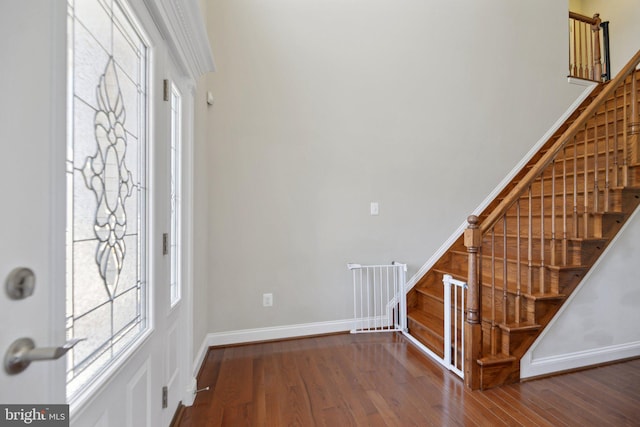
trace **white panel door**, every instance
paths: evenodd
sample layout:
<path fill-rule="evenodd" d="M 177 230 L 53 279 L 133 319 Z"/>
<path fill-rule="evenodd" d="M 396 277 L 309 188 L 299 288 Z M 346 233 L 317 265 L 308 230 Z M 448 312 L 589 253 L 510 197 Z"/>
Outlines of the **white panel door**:
<path fill-rule="evenodd" d="M 184 330 L 187 313 L 180 302 L 172 308 L 170 304 L 169 257 L 162 254 L 162 233 L 169 233 L 169 136 L 167 130 L 170 109 L 162 96 L 162 80 L 168 75 L 164 42 L 141 0 L 122 2 L 115 0 L 3 0 L 0 4 L 0 56 L 3 64 L 0 74 L 0 142 L 3 152 L 0 159 L 3 205 L 0 212 L 0 281 L 3 285 L 15 267 L 29 267 L 35 274 L 35 290 L 32 296 L 21 300 L 10 299 L 4 289 L 0 291 L 0 350 L 3 354 L 15 339 L 31 337 L 39 348 L 63 345 L 70 328 L 69 319 L 65 319 L 69 292 L 65 287 L 68 269 L 65 227 L 67 219 L 67 175 L 70 170 L 67 153 L 67 94 L 75 89 L 67 83 L 67 54 L 68 4 L 81 8 L 97 5 L 104 7 L 121 4 L 143 30 L 149 44 L 147 133 L 149 138 L 146 209 L 150 215 L 146 228 L 149 298 L 146 302 L 146 317 L 149 327 L 141 344 L 127 354 L 101 381 L 93 383 L 72 402 L 71 425 L 80 427 L 101 426 L 167 426 L 178 400 L 183 398 L 187 380 L 185 356 L 179 349 L 191 347 L 185 340 Z M 67 379 L 70 365 L 62 358 L 54 362 L 34 362 L 24 372 L 17 374 L 0 373 L 0 403 L 47 404 L 67 402 Z M 111 67 L 109 62 L 100 61 L 100 55 L 88 55 L 86 65 L 99 67 L 104 75 L 117 75 L 120 80 L 129 64 L 124 63 Z M 82 170 L 78 167 L 70 171 L 82 172 L 88 188 L 96 189 L 97 168 Z M 170 408 L 162 408 L 162 387 L 169 384 Z M 106 263 L 97 266 L 105 277 L 115 270 Z M 88 19 L 81 30 L 88 29 L 90 25 L 104 26 L 104 21 Z M 102 325 L 97 324 L 95 330 L 89 330 L 83 338 L 94 339 Z M 112 83 L 105 84 L 103 94 L 112 90 Z M 87 40 L 102 43 L 99 37 L 90 36 Z M 103 181 L 114 178 L 113 168 Z M 102 96 L 98 83 L 94 96 Z M 113 283 L 109 291 L 117 295 L 116 287 Z M 103 107 L 89 104 L 96 112 Z M 126 104 L 129 113 L 136 108 Z"/>
<path fill-rule="evenodd" d="M 169 257 L 163 253 L 163 234 L 168 233 L 169 187 L 167 181 L 169 174 L 168 155 L 170 139 L 166 129 L 168 103 L 163 100 L 163 81 L 166 74 L 166 47 L 142 0 L 74 0 L 73 13 L 77 19 L 73 33 L 76 50 L 82 53 L 87 45 L 98 52 L 89 56 L 88 63 L 79 55 L 73 57 L 82 67 L 77 87 L 73 88 L 74 101 L 81 110 L 98 109 L 94 117 L 92 110 L 85 116 L 96 121 L 89 124 L 89 131 L 98 134 L 111 122 L 115 136 L 104 137 L 109 142 L 120 137 L 126 147 L 115 154 L 104 147 L 108 142 L 97 141 L 98 151 L 88 168 L 85 153 L 73 167 L 74 174 L 81 176 L 73 181 L 83 192 L 89 188 L 106 201 L 98 202 L 96 223 L 114 232 L 113 241 L 97 232 L 98 252 L 104 249 L 105 255 L 86 258 L 92 269 L 86 273 L 82 272 L 82 265 L 73 261 L 74 275 L 93 277 L 99 272 L 105 286 L 97 286 L 96 291 L 108 301 L 97 300 L 95 312 L 82 306 L 77 316 L 78 325 L 88 316 L 93 316 L 97 332 L 108 333 L 100 319 L 110 322 L 114 337 L 112 354 L 120 351 L 118 341 L 129 321 L 127 308 L 119 315 L 97 315 L 103 307 L 112 307 L 113 312 L 117 311 L 119 295 L 126 308 L 127 291 L 133 299 L 147 291 L 139 312 L 146 329 L 142 343 L 120 355 L 115 369 L 107 368 L 105 378 L 72 399 L 72 426 L 102 426 L 153 427 L 167 425 L 175 408 L 163 408 L 162 390 L 166 384 L 166 348 L 169 283 Z M 86 359 L 102 353 L 102 338 L 91 341 L 93 346 L 77 357 Z M 139 286 L 124 280 L 135 274 L 135 264 L 127 274 L 126 263 L 137 260 Z M 116 244 L 119 221 L 126 224 L 122 232 L 124 255 Z M 111 171 L 102 173 L 102 166 L 112 156 L 117 159 L 118 167 L 112 162 Z M 74 243 L 83 244 L 83 235 L 71 238 Z M 112 180 L 119 181 L 110 192 L 107 188 Z M 99 77 L 90 77 L 94 63 Z M 124 207 L 124 214 L 116 207 L 118 199 Z M 98 12 L 94 14 L 88 12 L 88 6 L 96 7 Z M 87 235 L 86 240 L 95 241 L 94 235 Z M 110 245 L 114 248 L 110 254 L 105 248 Z M 138 232 L 132 230 L 145 221 Z M 76 133 L 83 134 L 81 123 Z M 88 81 L 88 90 L 81 87 Z M 96 149 L 94 142 L 89 153 Z M 139 150 L 144 143 L 147 150 Z M 95 96 L 101 99 L 94 104 Z M 74 195 L 74 202 L 81 198 Z"/>
<path fill-rule="evenodd" d="M 58 346 L 64 342 L 64 181 L 66 82 L 65 40 L 66 2 L 57 0 L 3 0 L 0 4 L 0 106 L 0 176 L 2 200 L 0 211 L 0 282 L 3 288 L 0 292 L 0 350 L 3 358 L 11 343 L 22 337 L 32 338 L 38 347 Z M 65 403 L 65 365 L 62 359 L 54 362 L 47 361 L 33 362 L 23 373 L 8 375 L 2 367 L 0 374 L 0 403 L 42 404 Z M 35 287 L 33 295 L 21 300 L 11 300 L 5 291 L 5 280 L 15 267 L 27 267 L 35 273 Z"/>
<path fill-rule="evenodd" d="M 189 290 L 183 286 L 182 300 L 172 305 L 170 283 L 171 271 L 170 256 L 163 254 L 162 235 L 170 232 L 170 169 L 171 103 L 163 100 L 163 79 L 170 78 L 182 97 L 182 117 L 190 116 L 193 97 L 167 57 L 165 44 L 141 0 L 124 1 L 114 0 L 1 0 L 0 5 L 0 55 L 3 65 L 0 69 L 0 143 L 3 151 L 0 160 L 3 203 L 0 213 L 0 281 L 2 285 L 15 267 L 29 267 L 35 274 L 35 290 L 32 296 L 19 301 L 9 298 L 4 289 L 0 291 L 0 351 L 4 352 L 18 338 L 29 337 L 40 347 L 62 346 L 73 327 L 79 329 L 84 313 L 72 322 L 67 318 L 70 292 L 64 284 L 80 263 L 67 263 L 67 211 L 80 207 L 79 199 L 67 202 L 69 175 L 77 171 L 90 190 L 98 189 L 97 180 L 113 179 L 116 168 L 99 178 L 95 164 L 99 156 L 91 161 L 70 166 L 67 148 L 67 132 L 77 132 L 73 115 L 67 113 L 67 99 L 82 90 L 67 82 L 68 4 L 83 10 L 96 5 L 105 8 L 121 3 L 120 10 L 132 15 L 143 31 L 149 45 L 147 119 L 148 154 L 145 169 L 148 190 L 144 214 L 149 221 L 144 239 L 148 242 L 146 255 L 149 295 L 146 305 L 148 328 L 141 343 L 99 381 L 93 383 L 71 401 L 71 426 L 167 426 L 180 399 L 189 403 L 190 361 Z M 57 361 L 35 362 L 19 375 L 0 372 L 0 403 L 45 404 L 69 402 L 67 382 L 71 363 L 63 357 Z M 99 70 L 93 90 L 86 90 L 85 111 L 94 110 L 89 128 L 95 131 L 100 109 L 105 109 L 94 97 L 108 98 L 114 84 L 123 86 L 127 63 L 113 64 L 107 58 L 118 55 L 105 49 L 107 59 L 89 54 L 81 65 Z M 93 17 L 81 23 L 80 33 L 89 34 L 92 24 L 104 30 L 105 20 Z M 189 141 L 191 121 L 187 119 L 180 130 L 184 145 Z M 102 325 L 97 322 L 95 330 L 85 328 L 87 341 L 95 341 Z M 108 262 L 96 266 L 105 277 L 113 273 Z M 184 241 L 179 263 L 189 257 L 189 243 Z M 167 409 L 162 406 L 162 386 L 169 387 Z M 99 36 L 86 36 L 87 43 L 107 45 Z M 189 268 L 179 270 L 179 277 L 184 280 L 190 273 Z M 188 171 L 190 159 L 188 155 L 180 160 Z M 83 70 L 81 80 L 88 81 L 92 73 Z M 70 355 L 80 358 L 80 344 Z M 124 102 L 129 115 L 136 108 Z M 188 228 L 188 217 L 182 216 L 180 222 Z M 114 283 L 107 293 L 118 294 Z M 96 265 L 91 255 L 86 263 Z M 125 15 L 118 12 L 117 20 L 123 20 Z"/>

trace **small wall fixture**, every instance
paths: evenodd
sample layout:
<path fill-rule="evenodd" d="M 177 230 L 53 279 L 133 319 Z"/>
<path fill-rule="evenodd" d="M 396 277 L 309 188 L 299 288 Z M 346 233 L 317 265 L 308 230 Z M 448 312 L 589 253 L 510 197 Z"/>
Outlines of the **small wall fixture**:
<path fill-rule="evenodd" d="M 210 91 L 208 91 L 207 94 L 207 103 L 208 105 L 212 105 L 214 104 L 214 100 L 213 93 Z"/>

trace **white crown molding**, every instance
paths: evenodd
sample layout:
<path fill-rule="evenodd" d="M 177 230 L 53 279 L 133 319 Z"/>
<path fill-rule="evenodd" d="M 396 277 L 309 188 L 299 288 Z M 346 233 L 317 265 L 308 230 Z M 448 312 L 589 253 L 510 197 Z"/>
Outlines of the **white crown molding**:
<path fill-rule="evenodd" d="M 191 79 L 195 80 L 205 73 L 215 71 L 215 65 L 210 43 L 207 34 L 206 26 L 197 0 L 144 0 L 162 35 L 166 39 L 171 55 L 178 61 L 181 68 Z"/>

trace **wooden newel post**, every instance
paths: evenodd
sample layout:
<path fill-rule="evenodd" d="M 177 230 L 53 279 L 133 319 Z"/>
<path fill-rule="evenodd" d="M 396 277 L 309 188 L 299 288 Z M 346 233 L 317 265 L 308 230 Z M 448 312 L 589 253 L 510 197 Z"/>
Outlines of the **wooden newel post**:
<path fill-rule="evenodd" d="M 593 35 L 593 44 L 594 48 L 593 55 L 593 75 L 591 76 L 592 80 L 600 82 L 603 80 L 602 73 L 601 52 L 600 47 L 600 28 L 601 20 L 598 13 L 593 16 L 593 21 L 591 27 Z"/>
<path fill-rule="evenodd" d="M 464 378 L 466 386 L 472 389 L 476 389 L 480 388 L 480 370 L 477 361 L 481 356 L 482 331 L 481 328 L 481 296 L 479 278 L 479 251 L 482 244 L 482 236 L 481 231 L 478 226 L 478 217 L 472 214 L 468 219 L 469 226 L 464 233 L 464 243 L 467 249 L 468 255 L 468 262 L 467 299 L 464 344 Z"/>

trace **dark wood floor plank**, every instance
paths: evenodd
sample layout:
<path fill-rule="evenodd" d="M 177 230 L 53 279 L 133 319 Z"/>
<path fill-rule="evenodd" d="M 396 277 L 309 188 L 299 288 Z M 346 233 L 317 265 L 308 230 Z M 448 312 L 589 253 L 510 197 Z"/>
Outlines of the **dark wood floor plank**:
<path fill-rule="evenodd" d="M 212 387 L 209 391 L 199 392 L 193 406 L 184 409 L 178 423 L 179 427 L 238 426 L 316 426 L 320 427 L 369 426 L 592 426 L 608 425 L 625 426 L 640 426 L 640 359 L 584 371 L 512 385 L 488 391 L 468 391 L 460 379 L 440 365 L 427 358 L 398 333 L 377 334 L 347 334 L 210 349 L 198 379 L 198 387 Z"/>
<path fill-rule="evenodd" d="M 533 402 L 523 398 L 517 393 L 513 393 L 512 388 L 506 387 L 499 387 L 499 388 L 488 390 L 482 393 L 489 399 L 495 400 L 500 407 L 511 416 L 519 421 L 521 425 L 531 425 L 543 427 L 558 427 L 558 421 L 552 422 L 547 419 L 544 411 Z M 526 421 L 521 419 L 521 417 L 526 418 Z"/>

